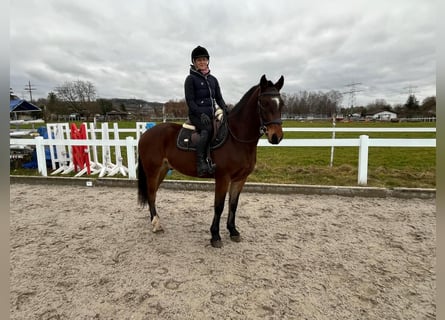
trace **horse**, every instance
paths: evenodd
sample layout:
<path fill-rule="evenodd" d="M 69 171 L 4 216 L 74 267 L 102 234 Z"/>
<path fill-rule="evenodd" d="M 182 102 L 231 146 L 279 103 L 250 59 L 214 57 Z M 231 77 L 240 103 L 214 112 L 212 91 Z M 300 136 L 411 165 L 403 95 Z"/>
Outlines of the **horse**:
<path fill-rule="evenodd" d="M 280 91 L 284 83 L 283 75 L 275 84 L 263 75 L 259 83 L 246 92 L 241 99 L 225 116 L 227 121 L 228 133 L 224 143 L 216 149 L 211 149 L 211 158 L 216 166 L 216 171 L 212 176 L 208 175 L 203 178 L 214 178 L 215 182 L 214 193 L 214 217 L 210 228 L 211 236 L 210 245 L 216 248 L 222 248 L 222 241 L 220 235 L 220 220 L 224 207 L 227 191 L 229 195 L 227 226 L 231 240 L 235 242 L 241 241 L 241 236 L 235 225 L 235 217 L 240 194 L 248 177 L 254 169 L 256 162 L 257 143 L 262 135 L 266 136 L 270 144 L 279 144 L 283 137 L 281 114 L 284 104 Z M 177 141 L 182 125 L 175 123 L 164 122 L 156 125 L 142 133 L 138 144 L 138 202 L 142 207 L 149 206 L 151 224 L 153 233 L 163 231 L 156 208 L 156 193 L 169 170 L 173 169 L 187 176 L 198 177 L 197 170 L 196 153 L 191 151 L 185 151 L 178 148 Z"/>

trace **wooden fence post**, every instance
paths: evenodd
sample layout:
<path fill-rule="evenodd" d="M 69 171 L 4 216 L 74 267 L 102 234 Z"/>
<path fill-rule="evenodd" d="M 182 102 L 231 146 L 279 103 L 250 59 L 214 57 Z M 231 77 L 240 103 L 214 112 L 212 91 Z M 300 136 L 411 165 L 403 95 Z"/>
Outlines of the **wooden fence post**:
<path fill-rule="evenodd" d="M 36 144 L 36 155 L 38 167 L 38 172 L 43 176 L 47 176 L 46 158 L 45 153 L 45 144 L 43 143 L 44 138 L 41 136 L 39 136 L 35 138 Z"/>
<path fill-rule="evenodd" d="M 136 179 L 136 160 L 135 153 L 134 138 L 131 136 L 127 136 L 126 139 L 127 159 L 128 178 L 131 179 Z"/>
<path fill-rule="evenodd" d="M 367 183 L 368 160 L 369 142 L 369 136 L 367 135 L 360 135 L 359 149 L 358 170 L 358 185 L 366 185 Z"/>

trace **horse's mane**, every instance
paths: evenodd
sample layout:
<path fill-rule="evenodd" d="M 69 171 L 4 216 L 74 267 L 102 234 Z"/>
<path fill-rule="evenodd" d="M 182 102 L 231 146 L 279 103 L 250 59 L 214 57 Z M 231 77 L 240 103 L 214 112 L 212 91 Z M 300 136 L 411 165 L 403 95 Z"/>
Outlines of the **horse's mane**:
<path fill-rule="evenodd" d="M 250 98 L 253 93 L 259 86 L 259 84 L 254 86 L 247 91 L 236 105 L 232 108 L 232 112 L 236 112 L 242 108 L 247 102 Z M 268 87 L 269 87 L 273 86 L 273 84 L 269 79 L 267 83 Z"/>
<path fill-rule="evenodd" d="M 232 112 L 235 112 L 240 109 L 246 104 L 248 99 L 250 99 L 250 98 L 252 94 L 259 86 L 260 85 L 255 85 L 245 93 L 238 103 L 233 107 Z"/>

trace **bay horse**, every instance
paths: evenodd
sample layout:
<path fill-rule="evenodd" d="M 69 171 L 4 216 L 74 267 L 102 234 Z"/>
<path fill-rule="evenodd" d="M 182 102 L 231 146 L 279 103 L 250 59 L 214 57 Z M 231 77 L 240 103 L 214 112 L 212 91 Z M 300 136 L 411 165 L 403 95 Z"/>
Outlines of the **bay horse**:
<path fill-rule="evenodd" d="M 265 134 L 270 144 L 277 144 L 282 140 L 283 136 L 281 113 L 284 104 L 280 94 L 284 81 L 283 76 L 274 84 L 263 75 L 258 85 L 253 86 L 227 114 L 228 135 L 224 143 L 219 148 L 211 150 L 211 158 L 216 165 L 216 171 L 213 176 L 208 175 L 203 178 L 215 178 L 214 199 L 214 215 L 210 230 L 211 234 L 211 246 L 218 248 L 223 247 L 219 231 L 220 227 L 220 220 L 224 207 L 227 191 L 229 194 L 229 210 L 227 222 L 227 227 L 232 241 L 238 242 L 242 239 L 235 225 L 235 216 L 241 191 L 249 175 L 255 169 L 257 144 L 261 136 Z M 182 127 L 179 123 L 161 123 L 147 130 L 142 134 L 138 143 L 138 203 L 144 207 L 148 204 L 153 232 L 163 231 L 156 208 L 156 194 L 159 187 L 169 170 L 173 169 L 187 176 L 198 177 L 197 173 L 196 152 L 180 150 L 176 144 L 178 135 Z"/>

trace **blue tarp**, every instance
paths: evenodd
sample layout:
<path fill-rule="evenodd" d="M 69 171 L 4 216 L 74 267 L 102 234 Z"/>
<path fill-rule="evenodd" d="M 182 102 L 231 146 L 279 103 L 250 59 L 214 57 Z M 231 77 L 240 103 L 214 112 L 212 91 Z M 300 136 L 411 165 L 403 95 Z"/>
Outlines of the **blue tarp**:
<path fill-rule="evenodd" d="M 23 99 L 14 99 L 10 100 L 10 112 L 24 112 L 41 111 L 41 109 L 35 105 Z"/>
<path fill-rule="evenodd" d="M 23 168 L 33 169 L 38 168 L 37 158 L 35 149 L 32 153 L 31 157 L 31 161 L 22 165 Z M 49 146 L 45 146 L 45 151 L 46 165 L 48 169 L 52 166 L 51 161 L 51 156 Z M 40 136 L 41 136 L 45 139 L 48 139 L 47 127 L 39 127 L 37 130 Z"/>

